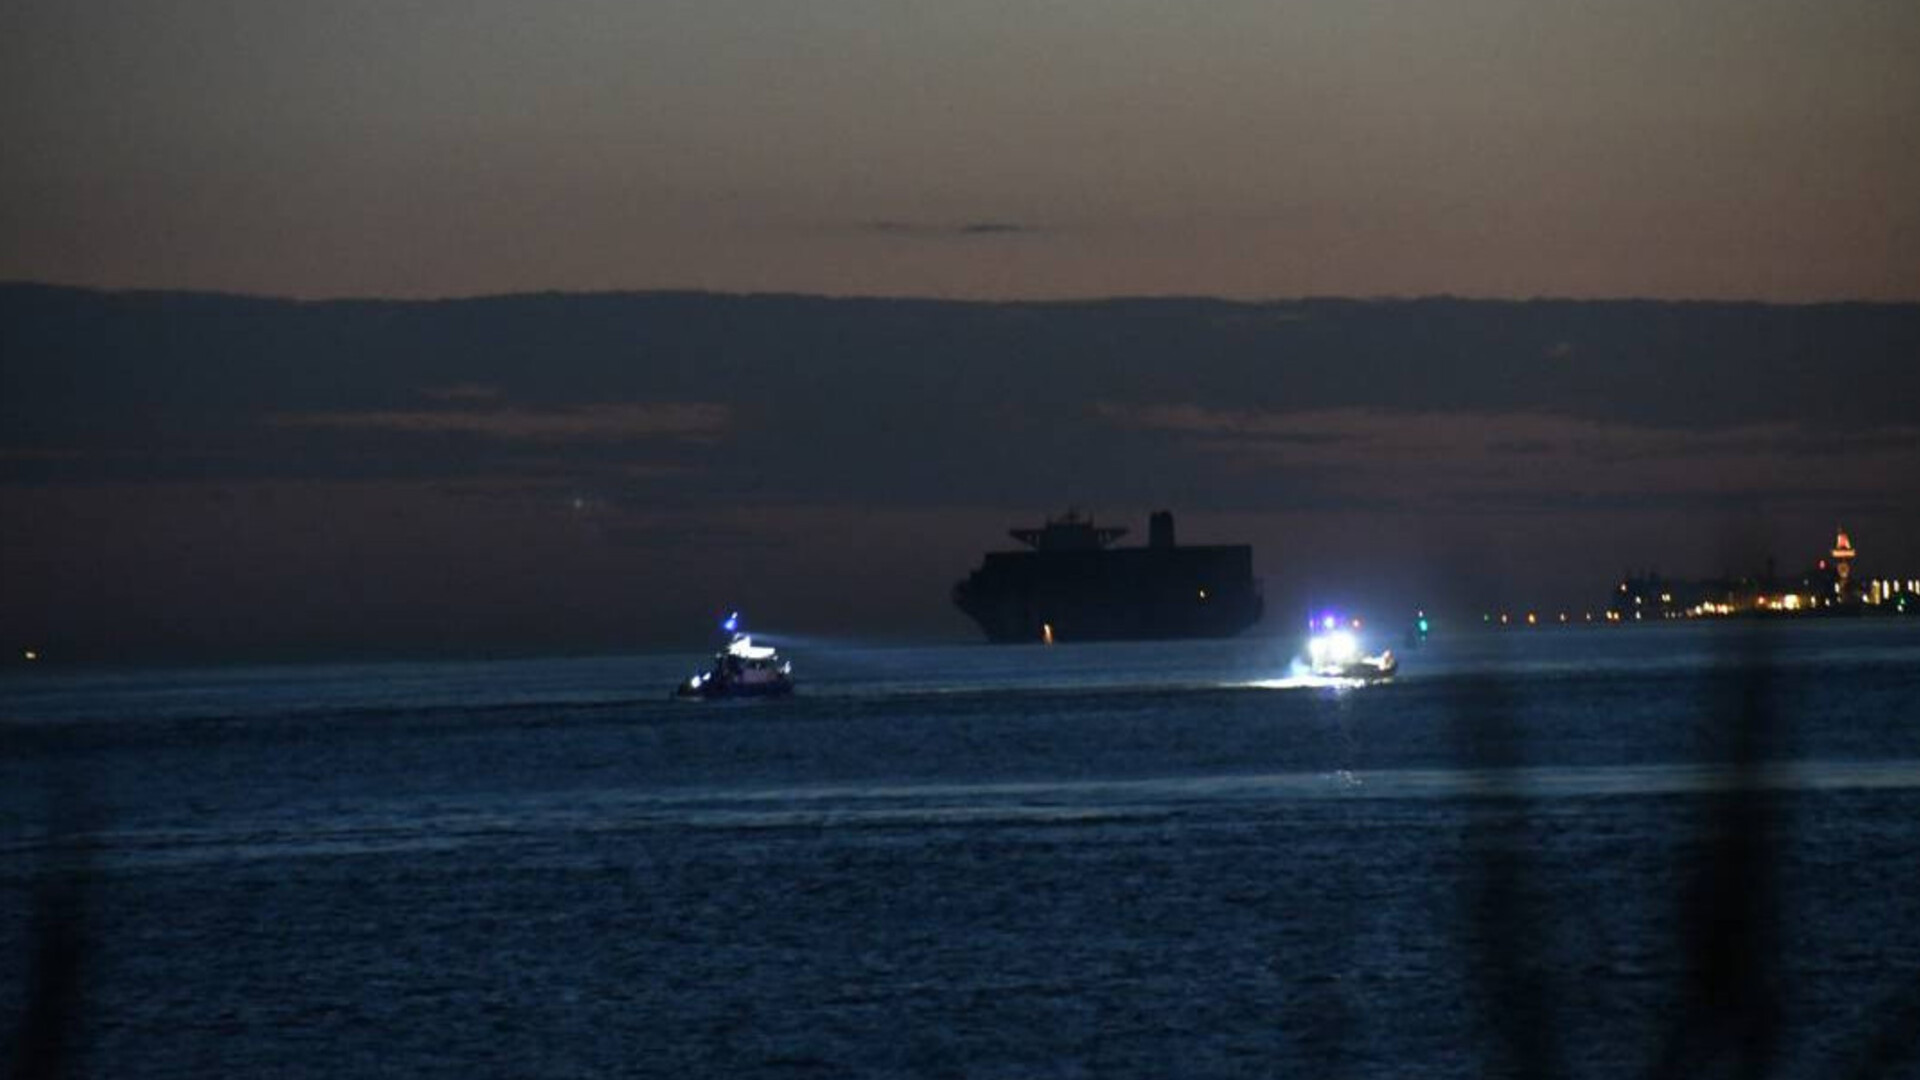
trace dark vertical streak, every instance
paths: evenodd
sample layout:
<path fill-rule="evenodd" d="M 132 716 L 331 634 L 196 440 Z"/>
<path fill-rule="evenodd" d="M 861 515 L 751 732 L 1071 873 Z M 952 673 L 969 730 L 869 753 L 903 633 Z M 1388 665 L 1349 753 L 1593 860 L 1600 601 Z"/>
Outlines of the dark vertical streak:
<path fill-rule="evenodd" d="M 1868 1080 L 1899 1075 L 1910 1075 L 1920 1047 L 1920 983 L 1897 991 L 1871 1013 L 1880 1019 L 1880 1029 L 1861 1052 L 1851 1068 L 1835 1073 L 1856 1080 Z"/>
<path fill-rule="evenodd" d="M 33 887 L 23 1005 L 7 1056 L 8 1076 L 22 1080 L 39 1080 L 78 1075 L 84 999 L 82 978 L 86 949 L 86 864 L 75 821 L 81 817 L 81 802 L 72 784 L 51 783 L 52 823 Z"/>
<path fill-rule="evenodd" d="M 1471 806 L 1464 853 L 1466 927 L 1484 1011 L 1482 1022 L 1494 1037 L 1494 1047 L 1503 1059 L 1493 1074 L 1543 1078 L 1564 1075 L 1553 986 L 1545 974 L 1552 957 L 1548 929 L 1537 920 L 1524 885 L 1530 873 L 1525 855 L 1529 806 L 1514 782 L 1514 772 L 1522 763 L 1522 736 L 1502 686 L 1492 678 L 1477 678 L 1462 689 L 1459 711 L 1454 718 L 1454 738 L 1465 770 L 1485 785 Z"/>
<path fill-rule="evenodd" d="M 1764 631 L 1744 634 L 1739 658 L 1723 696 L 1710 703 L 1704 718 L 1708 748 L 1726 747 L 1727 785 L 1703 799 L 1697 844 L 1699 856 L 1682 887 L 1679 936 L 1687 957 L 1679 1009 L 1653 1072 L 1660 1077 L 1698 1077 L 1715 1065 L 1711 1075 L 1764 1077 L 1777 1056 L 1782 1011 L 1775 979 L 1775 960 L 1779 945 L 1777 898 L 1772 866 L 1783 847 L 1783 829 L 1761 771 L 1773 756 L 1777 734 L 1772 713 L 1770 656 Z"/>
<path fill-rule="evenodd" d="M 47 870 L 35 888 L 25 1005 L 14 1041 L 10 1075 L 25 1080 L 73 1075 L 81 1006 L 81 970 L 84 953 L 82 904 L 85 896 L 79 873 L 72 871 Z"/>

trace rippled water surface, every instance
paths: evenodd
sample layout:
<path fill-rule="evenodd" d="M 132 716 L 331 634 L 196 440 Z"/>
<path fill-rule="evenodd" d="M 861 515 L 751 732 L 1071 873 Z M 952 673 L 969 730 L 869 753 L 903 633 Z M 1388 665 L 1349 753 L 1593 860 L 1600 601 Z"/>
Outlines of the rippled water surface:
<path fill-rule="evenodd" d="M 1342 689 L 1289 676 L 1290 641 L 1039 647 L 857 648 L 824 641 L 783 641 L 804 681 L 791 701 L 688 704 L 665 699 L 698 657 L 133 671 L 15 670 L 0 685 L 0 1020 L 16 1031 L 30 985 L 45 985 L 48 926 L 74 943 L 71 1059 L 92 1075 L 1269 1076 L 1695 1075 L 1713 1063 L 1761 1062 L 1775 1075 L 1901 1074 L 1920 1001 L 1920 626 L 1862 623 L 1437 635 L 1387 685 Z"/>

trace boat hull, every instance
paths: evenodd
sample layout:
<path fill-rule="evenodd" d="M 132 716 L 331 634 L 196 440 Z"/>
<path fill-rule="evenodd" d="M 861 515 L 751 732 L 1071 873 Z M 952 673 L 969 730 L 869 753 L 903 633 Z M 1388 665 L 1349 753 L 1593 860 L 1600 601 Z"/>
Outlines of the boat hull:
<path fill-rule="evenodd" d="M 1397 673 L 1398 667 L 1397 659 L 1389 657 L 1383 660 L 1379 658 L 1369 658 L 1349 663 L 1321 665 L 1310 670 L 1317 677 L 1370 681 L 1383 681 L 1391 678 Z"/>
<path fill-rule="evenodd" d="M 790 679 L 764 683 L 741 683 L 709 679 L 699 683 L 689 680 L 681 684 L 676 690 L 674 696 L 678 698 L 708 700 L 743 698 L 778 697 L 793 694 L 794 685 Z"/>

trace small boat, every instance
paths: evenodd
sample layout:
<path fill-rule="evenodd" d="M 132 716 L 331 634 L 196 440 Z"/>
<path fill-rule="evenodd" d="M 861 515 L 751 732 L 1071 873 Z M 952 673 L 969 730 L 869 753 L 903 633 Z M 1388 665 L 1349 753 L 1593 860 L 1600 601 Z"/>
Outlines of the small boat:
<path fill-rule="evenodd" d="M 1372 681 L 1382 681 L 1390 678 L 1397 672 L 1398 660 L 1389 648 L 1371 656 L 1363 654 L 1358 634 L 1359 620 L 1353 620 L 1350 629 L 1333 616 L 1326 616 L 1316 622 L 1308 644 L 1308 671 L 1316 677 Z"/>
<path fill-rule="evenodd" d="M 729 615 L 721 627 L 731 635 L 727 645 L 714 655 L 712 667 L 691 676 L 677 687 L 674 696 L 681 698 L 717 699 L 739 697 L 779 696 L 792 693 L 794 686 L 790 661 L 780 656 L 774 648 L 755 645 L 749 635 L 739 630 L 738 612 Z"/>

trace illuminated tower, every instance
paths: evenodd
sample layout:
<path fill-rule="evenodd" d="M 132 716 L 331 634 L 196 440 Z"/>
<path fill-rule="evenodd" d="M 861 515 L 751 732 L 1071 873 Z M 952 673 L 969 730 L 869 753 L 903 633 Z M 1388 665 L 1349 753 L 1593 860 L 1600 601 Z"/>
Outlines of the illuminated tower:
<path fill-rule="evenodd" d="M 1842 599 L 1846 598 L 1849 588 L 1851 563 L 1857 553 L 1847 535 L 1842 528 L 1838 532 L 1831 556 L 1836 577 L 1835 592 Z"/>

